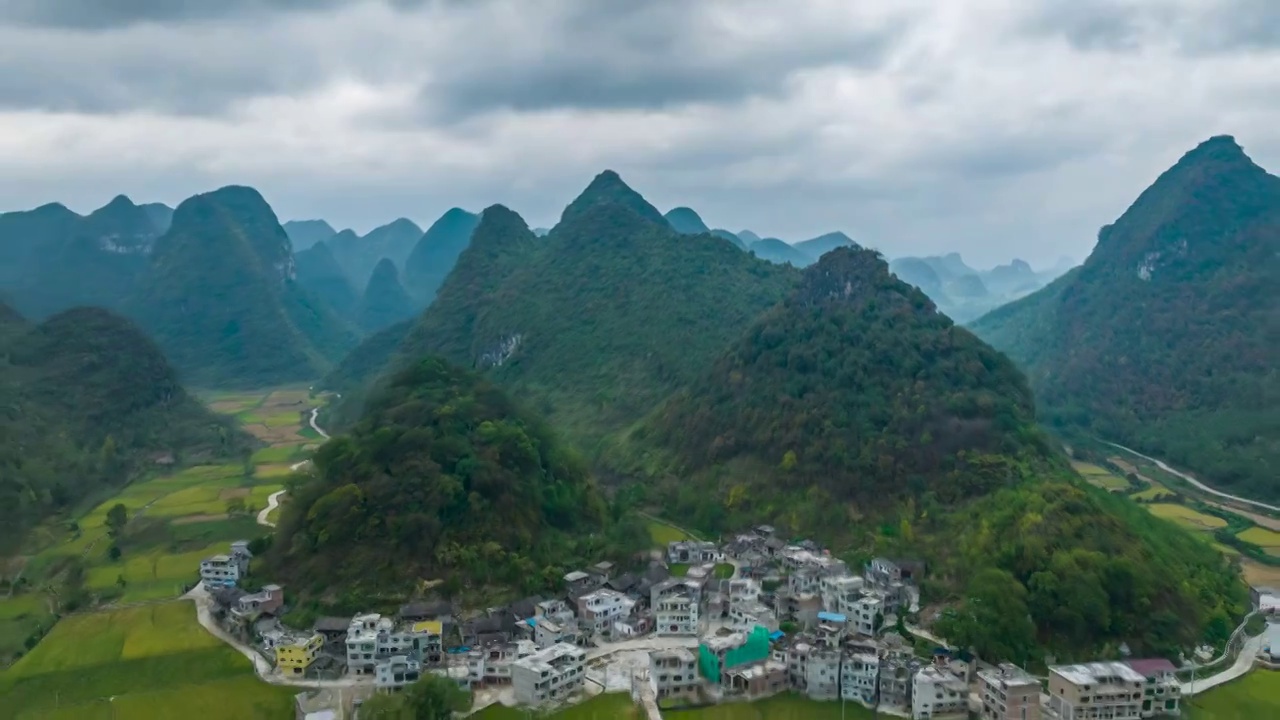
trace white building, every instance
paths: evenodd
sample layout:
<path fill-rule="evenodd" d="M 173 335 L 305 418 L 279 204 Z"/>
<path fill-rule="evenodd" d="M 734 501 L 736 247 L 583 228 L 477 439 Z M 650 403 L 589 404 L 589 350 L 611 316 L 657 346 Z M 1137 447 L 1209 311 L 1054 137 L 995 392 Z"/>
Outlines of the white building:
<path fill-rule="evenodd" d="M 516 700 L 520 704 L 537 706 L 552 702 L 563 701 L 581 689 L 584 683 L 586 653 L 576 646 L 562 643 L 517 660 L 511 666 L 511 678 Z"/>
<path fill-rule="evenodd" d="M 935 720 L 968 717 L 968 685 L 963 679 L 940 667 L 931 665 L 922 668 L 913 676 L 911 704 L 913 720 Z"/>
<path fill-rule="evenodd" d="M 863 596 L 863 591 L 865 584 L 862 577 L 851 575 L 821 577 L 819 585 L 819 593 L 822 599 L 822 604 L 825 611 L 843 614 L 848 616 L 853 614 L 853 607 Z"/>
<path fill-rule="evenodd" d="M 809 652 L 805 669 L 805 687 L 807 696 L 814 700 L 825 701 L 838 699 L 840 694 L 841 667 L 841 653 L 838 649 L 815 647 Z"/>
<path fill-rule="evenodd" d="M 534 618 L 534 641 L 538 648 L 544 649 L 560 643 L 576 644 L 578 637 L 576 629 L 553 621 L 545 617 Z"/>
<path fill-rule="evenodd" d="M 354 616 L 348 629 L 346 643 L 348 673 L 358 675 L 374 674 L 377 662 L 378 630 L 383 619 L 381 615 L 375 613 Z"/>
<path fill-rule="evenodd" d="M 1049 708 L 1062 720 L 1080 720 L 1105 717 L 1111 720 L 1139 720 L 1142 716 L 1142 707 L 1146 678 L 1127 664 L 1120 662 L 1095 662 L 1075 665 L 1053 666 L 1049 667 Z"/>
<path fill-rule="evenodd" d="M 841 669 L 841 695 L 844 700 L 855 701 L 873 709 L 877 706 L 880 660 L 877 655 L 866 653 L 852 653 L 844 658 Z"/>
<path fill-rule="evenodd" d="M 878 597 L 870 596 L 864 596 L 855 603 L 847 615 L 851 627 L 857 634 L 870 637 L 875 636 L 877 622 L 882 621 L 883 603 Z"/>
<path fill-rule="evenodd" d="M 771 631 L 777 631 L 780 624 L 774 611 L 768 606 L 757 600 L 749 602 L 739 603 L 731 605 L 729 615 L 730 626 L 736 630 L 749 630 L 758 625 L 765 627 Z"/>
<path fill-rule="evenodd" d="M 622 593 L 604 587 L 579 597 L 577 601 L 579 625 L 586 631 L 598 634 L 610 634 L 615 622 L 627 617 L 635 605 L 635 600 Z"/>
<path fill-rule="evenodd" d="M 650 653 L 650 667 L 649 676 L 657 701 L 672 697 L 696 699 L 701 682 L 698 674 L 696 656 L 689 649 L 675 649 L 654 651 Z"/>
<path fill-rule="evenodd" d="M 422 666 L 419 661 L 402 655 L 398 655 L 376 665 L 375 684 L 379 690 L 395 691 L 416 682 L 421 678 Z"/>
<path fill-rule="evenodd" d="M 684 581 L 678 578 L 671 578 L 654 586 L 651 591 L 651 605 L 655 619 L 655 632 L 659 635 L 697 635 L 699 627 L 699 613 L 700 589 L 697 584 Z"/>

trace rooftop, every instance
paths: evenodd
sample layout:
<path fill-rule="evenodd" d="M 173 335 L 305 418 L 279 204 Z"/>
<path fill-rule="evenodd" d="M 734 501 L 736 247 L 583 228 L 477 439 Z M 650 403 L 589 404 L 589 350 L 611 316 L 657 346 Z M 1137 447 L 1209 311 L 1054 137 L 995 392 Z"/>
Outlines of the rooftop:
<path fill-rule="evenodd" d="M 550 647 L 514 661 L 513 665 L 539 672 L 549 672 L 569 662 L 583 662 L 585 658 L 585 651 L 578 647 L 567 643 L 559 643 Z"/>
<path fill-rule="evenodd" d="M 1161 658 L 1151 658 L 1149 659 L 1138 659 L 1126 661 L 1126 664 L 1133 670 L 1147 678 L 1155 677 L 1155 676 L 1174 673 L 1177 669 L 1175 665 L 1167 659 Z"/>
<path fill-rule="evenodd" d="M 587 579 L 590 577 L 587 573 L 580 571 L 573 571 L 563 576 L 564 581 L 572 583 L 582 581 Z"/>
<path fill-rule="evenodd" d="M 1095 685 L 1108 684 L 1117 679 L 1123 682 L 1145 682 L 1145 677 L 1123 662 L 1098 662 L 1060 666 L 1051 666 L 1049 670 L 1075 685 Z"/>
<path fill-rule="evenodd" d="M 918 673 L 917 678 L 922 680 L 926 680 L 960 692 L 968 693 L 968 687 L 964 680 L 946 669 L 931 665 L 922 668 Z"/>
<path fill-rule="evenodd" d="M 999 687 L 1005 687 L 1019 685 L 1040 685 L 1040 681 L 1029 673 L 1017 666 L 1010 663 L 1002 663 L 999 667 L 985 670 L 979 671 L 978 676 L 989 684 Z"/>

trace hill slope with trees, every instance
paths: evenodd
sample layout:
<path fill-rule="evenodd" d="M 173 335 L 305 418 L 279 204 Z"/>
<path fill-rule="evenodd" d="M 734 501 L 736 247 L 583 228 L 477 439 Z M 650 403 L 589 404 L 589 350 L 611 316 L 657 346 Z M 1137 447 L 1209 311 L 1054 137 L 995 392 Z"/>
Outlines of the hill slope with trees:
<path fill-rule="evenodd" d="M 1280 333 L 1280 180 L 1253 163 L 1231 137 L 1214 137 L 1189 152 L 1153 183 L 1116 222 L 1101 229 L 1096 247 L 1084 265 L 1028 297 L 994 311 L 973 324 L 974 330 L 1026 369 L 1045 418 L 1050 424 L 1128 445 L 1201 474 L 1206 482 L 1264 499 L 1280 499 L 1280 386 L 1275 366 Z"/>
<path fill-rule="evenodd" d="M 62 312 L 34 326 L 6 307 L 0 306 L 0 439 L 0 548 L 16 541 L 26 529 L 50 513 L 68 507 L 105 486 L 122 484 L 138 473 L 159 468 L 155 461 L 169 455 L 179 464 L 247 453 L 250 441 L 223 418 L 213 414 L 180 387 L 175 373 L 155 344 L 131 322 L 100 308 L 78 308 Z"/>

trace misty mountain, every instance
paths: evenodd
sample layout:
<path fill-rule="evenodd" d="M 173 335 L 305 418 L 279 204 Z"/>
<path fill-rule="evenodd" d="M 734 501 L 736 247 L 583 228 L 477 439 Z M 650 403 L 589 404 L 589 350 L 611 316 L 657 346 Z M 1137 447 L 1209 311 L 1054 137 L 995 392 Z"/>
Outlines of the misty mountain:
<path fill-rule="evenodd" d="M 284 223 L 283 227 L 290 239 L 295 253 L 309 249 L 318 243 L 330 241 L 338 232 L 326 221 L 319 219 L 310 220 L 292 220 Z"/>
<path fill-rule="evenodd" d="M 479 222 L 479 215 L 455 207 L 447 211 L 427 229 L 416 242 L 404 265 L 404 285 L 418 300 L 418 304 L 424 306 L 434 298 L 441 284 L 453 268 L 461 253 L 466 249 Z"/>

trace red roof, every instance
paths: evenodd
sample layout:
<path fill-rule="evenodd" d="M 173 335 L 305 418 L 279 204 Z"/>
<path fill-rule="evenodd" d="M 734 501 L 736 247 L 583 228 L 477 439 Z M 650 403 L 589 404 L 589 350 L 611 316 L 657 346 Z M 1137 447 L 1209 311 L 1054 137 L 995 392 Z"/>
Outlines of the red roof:
<path fill-rule="evenodd" d="M 1174 673 L 1177 668 L 1169 660 L 1162 658 L 1154 658 L 1150 659 L 1140 659 L 1127 661 L 1126 664 L 1132 669 L 1145 677 L 1149 678 L 1167 673 Z"/>

